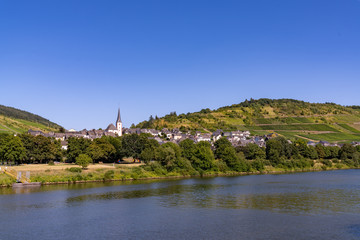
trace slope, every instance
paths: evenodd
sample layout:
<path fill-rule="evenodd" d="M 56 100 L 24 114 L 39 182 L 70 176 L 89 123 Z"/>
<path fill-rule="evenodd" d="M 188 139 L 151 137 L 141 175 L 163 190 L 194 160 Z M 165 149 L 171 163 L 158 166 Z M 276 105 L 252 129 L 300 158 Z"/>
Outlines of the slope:
<path fill-rule="evenodd" d="M 11 107 L 0 105 L 0 132 L 15 133 L 21 133 L 26 132 L 30 129 L 36 130 L 40 130 L 45 132 L 54 131 L 58 131 L 61 126 L 46 119 L 38 115 Z"/>
<path fill-rule="evenodd" d="M 343 106 L 333 103 L 310 103 L 302 101 L 290 99 L 258 99 L 258 100 L 250 99 L 241 103 L 223 107 L 214 110 L 204 109 L 198 112 L 177 115 L 175 111 L 161 118 L 154 118 L 150 117 L 148 121 L 144 121 L 135 126 L 141 128 L 154 128 L 158 129 L 167 128 L 178 128 L 184 131 L 213 131 L 220 129 L 227 131 L 238 130 L 250 130 L 253 135 L 261 135 L 273 132 L 277 133 L 291 139 L 299 137 L 316 141 L 322 140 L 334 142 L 339 142 L 360 141 L 360 106 Z"/>

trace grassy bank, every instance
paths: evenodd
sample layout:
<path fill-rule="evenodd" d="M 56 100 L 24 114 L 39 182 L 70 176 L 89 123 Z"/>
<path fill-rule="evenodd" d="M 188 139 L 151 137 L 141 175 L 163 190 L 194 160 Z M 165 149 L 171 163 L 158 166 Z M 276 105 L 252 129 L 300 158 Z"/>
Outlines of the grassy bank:
<path fill-rule="evenodd" d="M 182 169 L 174 170 L 170 172 L 158 164 L 143 165 L 135 164 L 123 165 L 101 164 L 92 165 L 87 169 L 83 170 L 75 165 L 69 164 L 64 164 L 59 166 L 39 165 L 16 166 L 11 168 L 17 171 L 31 171 L 31 182 L 40 182 L 44 184 L 71 183 L 100 181 L 120 181 L 146 179 L 173 178 L 211 176 L 227 176 L 236 175 L 259 174 L 270 174 L 296 172 L 317 171 L 343 169 L 349 169 L 350 167 L 341 163 L 332 164 L 331 166 L 327 166 L 319 161 L 315 161 L 314 167 L 304 168 L 283 168 L 267 166 L 261 171 L 253 169 L 247 172 L 238 172 L 226 170 L 220 171 L 208 170 L 210 171 L 197 171 L 187 172 Z M 15 181 L 14 179 L 0 172 L 0 186 L 11 186 Z"/>

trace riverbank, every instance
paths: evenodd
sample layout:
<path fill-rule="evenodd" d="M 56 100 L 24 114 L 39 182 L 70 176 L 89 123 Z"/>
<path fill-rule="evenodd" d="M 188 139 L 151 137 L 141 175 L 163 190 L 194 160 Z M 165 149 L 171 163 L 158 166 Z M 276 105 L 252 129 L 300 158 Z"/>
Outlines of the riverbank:
<path fill-rule="evenodd" d="M 265 166 L 264 170 L 260 171 L 253 170 L 246 172 L 224 171 L 206 171 L 200 172 L 196 171 L 192 172 L 177 171 L 167 172 L 166 169 L 156 166 L 148 166 L 140 164 L 93 164 L 84 170 L 73 164 L 62 164 L 53 166 L 42 164 L 36 164 L 10 167 L 8 168 L 17 171 L 30 171 L 31 173 L 30 182 L 40 182 L 44 185 L 61 184 L 71 184 L 91 182 L 118 181 L 123 181 L 161 179 L 188 178 L 195 177 L 237 176 L 244 175 L 275 174 L 280 174 L 300 172 L 322 171 L 327 170 L 349 169 L 352 168 L 344 164 L 337 164 L 330 167 L 327 167 L 320 163 L 316 163 L 313 167 L 307 168 L 294 168 L 290 169 L 278 168 L 270 166 Z M 16 180 L 2 173 L 0 173 L 0 187 L 10 187 Z"/>

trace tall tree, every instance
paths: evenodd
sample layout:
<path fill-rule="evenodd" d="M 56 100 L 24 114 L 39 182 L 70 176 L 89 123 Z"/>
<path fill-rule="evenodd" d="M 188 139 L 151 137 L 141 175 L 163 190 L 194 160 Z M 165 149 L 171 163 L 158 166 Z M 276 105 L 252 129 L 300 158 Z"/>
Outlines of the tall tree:
<path fill-rule="evenodd" d="M 85 154 L 87 153 L 87 149 L 91 143 L 91 142 L 89 139 L 81 138 L 70 137 L 68 140 L 67 159 L 67 161 L 71 162 L 75 162 L 77 156 L 78 156 L 81 154 Z"/>
<path fill-rule="evenodd" d="M 8 135 L 5 139 L 5 140 L 0 150 L 0 158 L 7 162 L 8 165 L 10 161 L 11 162 L 18 163 L 22 163 L 26 155 L 26 151 L 24 147 L 22 142 L 19 137 L 11 136 L 13 135 Z"/>

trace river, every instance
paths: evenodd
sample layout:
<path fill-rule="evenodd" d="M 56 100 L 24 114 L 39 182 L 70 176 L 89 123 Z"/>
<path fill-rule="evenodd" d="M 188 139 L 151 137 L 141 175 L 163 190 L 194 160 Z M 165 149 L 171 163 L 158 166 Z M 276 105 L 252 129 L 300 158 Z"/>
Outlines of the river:
<path fill-rule="evenodd" d="M 360 170 L 340 170 L 336 171 L 313 172 L 276 175 L 256 175 L 229 177 L 199 178 L 172 180 L 121 182 L 42 186 L 41 188 L 25 189 L 0 189 L 0 240 L 23 239 L 148 239 L 323 239 L 360 239 Z"/>

